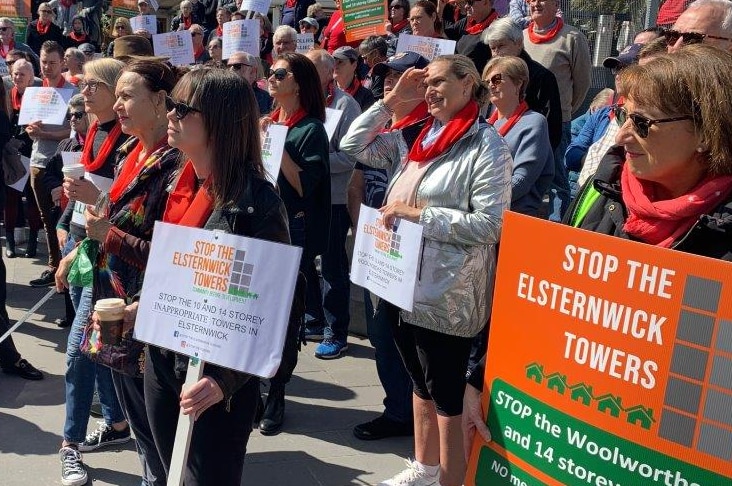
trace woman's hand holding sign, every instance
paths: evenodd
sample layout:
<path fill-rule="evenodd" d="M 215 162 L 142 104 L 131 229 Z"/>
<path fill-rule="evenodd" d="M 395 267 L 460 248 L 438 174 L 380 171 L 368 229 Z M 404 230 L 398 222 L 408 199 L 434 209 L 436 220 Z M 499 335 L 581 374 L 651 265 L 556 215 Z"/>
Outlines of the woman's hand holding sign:
<path fill-rule="evenodd" d="M 193 415 L 194 421 L 198 419 L 205 410 L 224 399 L 224 394 L 216 381 L 209 376 L 203 376 L 198 382 L 189 388 L 182 391 L 180 397 L 180 405 L 184 415 Z"/>

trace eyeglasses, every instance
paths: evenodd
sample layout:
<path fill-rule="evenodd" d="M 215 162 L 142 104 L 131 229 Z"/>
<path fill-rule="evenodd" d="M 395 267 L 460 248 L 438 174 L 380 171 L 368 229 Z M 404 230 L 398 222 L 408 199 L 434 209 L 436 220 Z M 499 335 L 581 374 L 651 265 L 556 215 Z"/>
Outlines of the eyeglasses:
<path fill-rule="evenodd" d="M 10 28 L 12 27 L 5 26 L 0 26 L 0 32 L 5 32 L 12 29 Z"/>
<path fill-rule="evenodd" d="M 195 32 L 191 32 L 191 34 L 193 37 L 197 36 L 201 36 L 204 35 L 200 32 L 193 31 Z"/>
<path fill-rule="evenodd" d="M 273 70 L 269 70 L 267 78 L 269 78 L 273 76 L 277 81 L 281 81 L 285 79 L 290 71 L 284 68 L 280 68 Z"/>
<path fill-rule="evenodd" d="M 45 9 L 43 10 L 39 10 L 39 14 L 43 14 L 44 13 L 49 14 L 53 14 L 53 10 L 49 10 Z"/>
<path fill-rule="evenodd" d="M 495 86 L 501 85 L 503 81 L 501 73 L 498 73 L 489 78 L 488 81 L 490 85 Z"/>
<path fill-rule="evenodd" d="M 635 131 L 640 138 L 648 138 L 650 127 L 655 124 L 666 123 L 692 119 L 694 118 L 690 115 L 660 119 L 650 119 L 636 113 L 628 113 L 623 106 L 617 105 L 614 108 L 614 113 L 618 126 L 622 127 L 629 117 L 633 125 Z"/>
<path fill-rule="evenodd" d="M 390 8 L 391 9 L 399 10 L 404 9 L 404 6 L 400 5 L 391 5 Z"/>
<path fill-rule="evenodd" d="M 673 30 L 664 31 L 664 36 L 668 45 L 675 45 L 679 38 L 681 38 L 683 44 L 693 44 L 702 43 L 705 38 L 732 41 L 732 38 L 717 36 L 696 32 L 681 32 Z"/>
<path fill-rule="evenodd" d="M 116 25 L 115 28 L 117 30 L 121 30 L 126 29 L 126 26 L 124 25 Z"/>
<path fill-rule="evenodd" d="M 175 112 L 175 116 L 177 120 L 181 120 L 185 118 L 190 112 L 196 112 L 201 113 L 201 110 L 195 108 L 182 102 L 177 102 L 173 100 L 170 96 L 166 96 L 166 108 L 168 112 L 173 111 Z"/>
<path fill-rule="evenodd" d="M 99 81 L 95 80 L 90 80 L 88 81 L 80 81 L 78 84 L 78 88 L 80 92 L 84 91 L 88 87 L 89 94 L 95 94 L 100 84 L 104 84 Z"/>
<path fill-rule="evenodd" d="M 233 63 L 228 65 L 228 67 L 233 71 L 239 71 L 244 66 L 249 67 L 253 67 L 252 65 L 245 63 Z"/>
<path fill-rule="evenodd" d="M 86 113 L 83 111 L 79 111 L 75 112 L 71 112 L 67 113 L 66 118 L 67 121 L 74 120 L 80 120 L 84 117 Z"/>

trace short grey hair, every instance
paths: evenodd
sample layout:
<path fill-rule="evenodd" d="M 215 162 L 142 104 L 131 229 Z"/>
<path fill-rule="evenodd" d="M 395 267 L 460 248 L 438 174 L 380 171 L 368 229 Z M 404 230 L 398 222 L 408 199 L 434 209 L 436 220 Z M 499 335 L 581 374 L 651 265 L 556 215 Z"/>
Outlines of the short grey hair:
<path fill-rule="evenodd" d="M 720 30 L 727 33 L 732 33 L 732 3 L 728 0 L 696 0 L 688 6 L 687 11 L 688 11 L 704 7 L 710 7 L 722 12 L 723 19 L 719 27 Z"/>
<path fill-rule="evenodd" d="M 83 65 L 86 60 L 84 53 L 77 48 L 73 47 L 71 47 L 66 49 L 65 54 L 69 54 L 72 57 L 76 59 L 79 63 Z"/>
<path fill-rule="evenodd" d="M 359 49 L 362 55 L 367 54 L 375 50 L 379 52 L 379 55 L 386 56 L 388 51 L 388 44 L 385 38 L 381 36 L 372 35 L 363 40 L 359 46 Z"/>
<path fill-rule="evenodd" d="M 13 33 L 16 31 L 14 22 L 9 18 L 7 17 L 0 17 L 0 25 L 3 25 L 10 26 Z"/>
<path fill-rule="evenodd" d="M 257 74 L 257 79 L 262 79 L 264 76 L 264 69 L 260 60 L 260 58 L 253 55 L 247 52 L 239 51 L 234 54 L 242 56 L 246 63 L 256 68 Z"/>
<path fill-rule="evenodd" d="M 83 108 L 85 107 L 85 103 L 83 95 L 79 94 L 75 94 L 77 95 L 72 96 L 67 105 L 71 108 Z"/>
<path fill-rule="evenodd" d="M 273 38 L 273 42 L 279 39 L 282 40 L 288 37 L 291 41 L 296 42 L 297 38 L 297 31 L 292 27 L 288 25 L 281 25 L 274 31 Z"/>
<path fill-rule="evenodd" d="M 310 51 L 306 54 L 308 58 L 312 61 L 316 63 L 321 63 L 330 70 L 334 70 L 336 65 L 335 58 L 324 49 L 316 49 Z"/>
<path fill-rule="evenodd" d="M 486 30 L 482 33 L 481 38 L 482 42 L 487 45 L 505 40 L 509 40 L 517 44 L 523 45 L 523 31 L 519 25 L 510 17 L 502 17 L 492 22 Z"/>

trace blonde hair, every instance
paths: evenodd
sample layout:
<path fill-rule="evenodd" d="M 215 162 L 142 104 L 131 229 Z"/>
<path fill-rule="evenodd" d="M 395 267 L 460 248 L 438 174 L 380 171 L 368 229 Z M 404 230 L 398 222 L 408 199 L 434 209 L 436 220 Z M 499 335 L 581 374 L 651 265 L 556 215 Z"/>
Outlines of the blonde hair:
<path fill-rule="evenodd" d="M 485 82 L 489 73 L 495 69 L 502 70 L 501 74 L 510 78 L 513 82 L 519 86 L 519 100 L 524 101 L 529 79 L 529 74 L 528 67 L 525 61 L 517 57 L 511 56 L 498 56 L 492 58 L 484 68 L 482 78 Z"/>
<path fill-rule="evenodd" d="M 117 17 L 112 25 L 112 31 L 111 36 L 115 38 L 122 36 L 117 32 L 116 27 L 118 25 L 123 25 L 126 27 L 127 33 L 121 35 L 129 35 L 133 33 L 130 21 L 124 17 Z"/>
<path fill-rule="evenodd" d="M 471 98 L 481 106 L 487 102 L 489 95 L 489 90 L 486 84 L 482 81 L 473 61 L 466 56 L 459 54 L 437 56 L 430 64 L 431 65 L 441 62 L 447 63 L 449 67 L 449 71 L 460 80 L 469 77 L 472 82 Z"/>
<path fill-rule="evenodd" d="M 116 59 L 110 58 L 102 58 L 86 62 L 83 67 L 83 72 L 85 76 L 91 76 L 108 86 L 113 91 L 114 91 L 118 77 L 125 66 L 125 63 Z"/>

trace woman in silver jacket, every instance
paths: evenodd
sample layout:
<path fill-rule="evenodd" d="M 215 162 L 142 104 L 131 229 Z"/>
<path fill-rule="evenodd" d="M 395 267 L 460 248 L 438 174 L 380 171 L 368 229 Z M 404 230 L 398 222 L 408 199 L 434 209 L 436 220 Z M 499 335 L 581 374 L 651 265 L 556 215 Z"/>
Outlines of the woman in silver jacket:
<path fill-rule="evenodd" d="M 512 161 L 509 149 L 494 129 L 478 116 L 479 103 L 487 96 L 487 90 L 472 62 L 462 54 L 437 57 L 425 70 L 409 69 L 393 90 L 354 121 L 348 133 L 341 141 L 341 149 L 362 163 L 377 168 L 393 168 L 394 176 L 388 188 L 385 205 L 381 209 L 385 225 L 389 228 L 398 217 L 423 225 L 423 243 L 412 312 L 398 311 L 383 300 L 378 312 L 392 312 L 394 337 L 414 385 L 415 459 L 406 470 L 379 484 L 383 486 L 408 485 L 459 486 L 463 484 L 466 466 L 460 429 L 464 380 L 472 339 L 485 325 L 489 315 L 496 256 L 495 247 L 499 240 L 503 213 L 510 206 Z M 427 84 L 425 98 L 431 115 L 411 148 L 406 144 L 401 130 L 381 132 L 394 110 L 419 96 L 419 84 Z"/>

